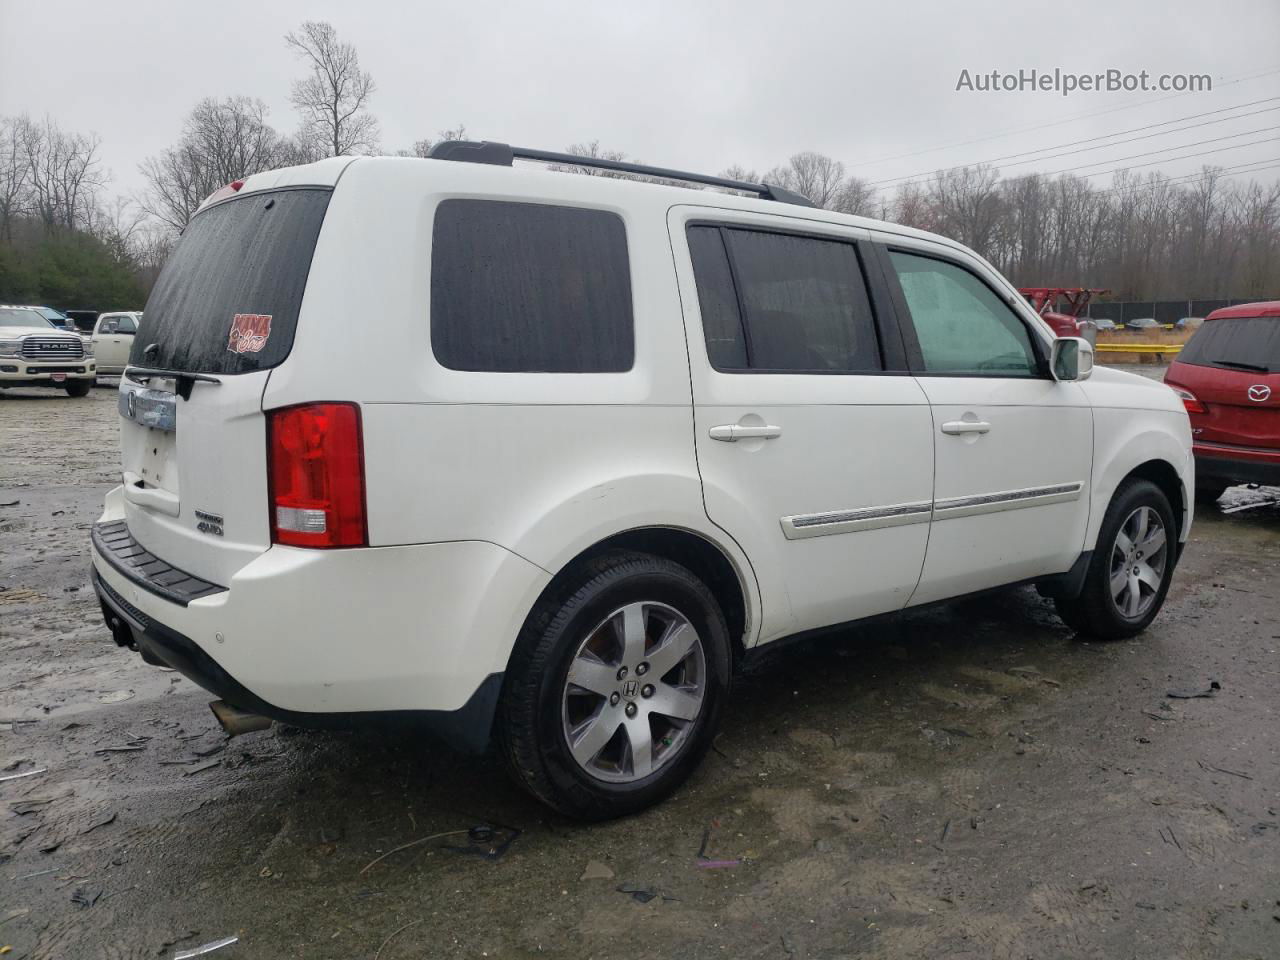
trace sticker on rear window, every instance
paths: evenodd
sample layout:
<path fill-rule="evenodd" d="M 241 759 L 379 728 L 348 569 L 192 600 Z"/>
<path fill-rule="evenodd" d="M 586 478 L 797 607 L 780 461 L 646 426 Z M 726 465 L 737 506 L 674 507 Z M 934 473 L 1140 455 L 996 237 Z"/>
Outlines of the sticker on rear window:
<path fill-rule="evenodd" d="M 226 349 L 236 354 L 259 353 L 267 343 L 270 335 L 272 316 L 257 314 L 237 314 L 233 317 Z"/>

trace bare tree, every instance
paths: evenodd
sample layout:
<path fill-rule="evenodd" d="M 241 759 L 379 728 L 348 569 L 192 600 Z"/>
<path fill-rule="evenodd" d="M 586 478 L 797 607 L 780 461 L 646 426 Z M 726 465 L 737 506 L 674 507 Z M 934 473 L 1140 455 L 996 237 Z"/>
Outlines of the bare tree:
<path fill-rule="evenodd" d="M 352 44 L 340 41 L 332 25 L 318 21 L 307 21 L 295 32 L 286 35 L 285 41 L 308 66 L 309 75 L 294 84 L 290 100 L 302 115 L 304 136 L 322 146 L 326 157 L 376 151 L 379 133 L 377 121 L 368 111 L 369 101 L 376 88 L 371 75 L 360 68 L 357 52 Z"/>
<path fill-rule="evenodd" d="M 987 249 L 994 237 L 1001 210 L 1000 198 L 995 186 L 999 178 L 998 171 L 988 166 L 977 166 L 940 172 L 929 186 L 929 202 L 939 230 L 967 245 L 981 251 Z"/>
<path fill-rule="evenodd" d="M 795 191 L 806 197 L 819 207 L 831 209 L 844 188 L 844 164 L 830 157 L 811 151 L 805 151 L 792 156 L 785 167 L 786 175 L 778 181 L 769 180 Z"/>
<path fill-rule="evenodd" d="M 25 117 L 0 117 L 0 239 L 12 243 L 14 220 L 27 212 L 30 190 L 29 168 L 25 148 L 26 133 L 24 128 L 31 122 Z"/>
<path fill-rule="evenodd" d="M 108 182 L 97 157 L 100 140 L 96 134 L 65 133 L 53 120 L 47 118 L 42 125 L 28 121 L 21 124 L 23 149 L 27 165 L 32 210 L 48 230 L 71 230 L 89 225 L 101 189 Z"/>
<path fill-rule="evenodd" d="M 268 109 L 262 101 L 238 95 L 221 100 L 208 98 L 199 102 L 184 123 L 181 138 L 177 144 L 143 161 L 139 168 L 149 184 L 141 203 L 146 212 L 176 230 L 183 229 L 200 205 L 211 193 L 233 181 L 266 170 L 307 159 L 299 156 L 301 149 L 297 143 L 281 136 L 267 121 Z"/>

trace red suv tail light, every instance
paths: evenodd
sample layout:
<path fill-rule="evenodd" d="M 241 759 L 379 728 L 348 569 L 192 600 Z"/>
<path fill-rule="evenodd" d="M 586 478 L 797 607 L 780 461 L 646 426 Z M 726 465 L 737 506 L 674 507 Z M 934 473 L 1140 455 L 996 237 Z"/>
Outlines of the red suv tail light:
<path fill-rule="evenodd" d="M 274 543 L 304 547 L 325 548 L 367 546 L 363 458 L 360 412 L 357 405 L 348 403 L 317 403 L 269 411 L 268 430 L 269 479 L 272 537 Z"/>
<path fill-rule="evenodd" d="M 1190 414 L 1204 414 L 1208 412 L 1206 406 L 1193 393 L 1186 389 L 1175 385 L 1168 384 L 1182 400 L 1186 411 Z"/>

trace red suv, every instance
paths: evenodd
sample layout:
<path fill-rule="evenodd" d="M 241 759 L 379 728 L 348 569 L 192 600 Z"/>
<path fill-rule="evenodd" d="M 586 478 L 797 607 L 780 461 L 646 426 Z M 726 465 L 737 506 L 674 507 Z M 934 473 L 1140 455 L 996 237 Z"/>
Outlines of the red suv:
<path fill-rule="evenodd" d="M 1215 500 L 1230 485 L 1248 482 L 1280 486 L 1280 300 L 1232 306 L 1212 312 L 1177 356 L 1164 380 L 1181 396 L 1191 419 L 1196 464 L 1197 498 Z"/>

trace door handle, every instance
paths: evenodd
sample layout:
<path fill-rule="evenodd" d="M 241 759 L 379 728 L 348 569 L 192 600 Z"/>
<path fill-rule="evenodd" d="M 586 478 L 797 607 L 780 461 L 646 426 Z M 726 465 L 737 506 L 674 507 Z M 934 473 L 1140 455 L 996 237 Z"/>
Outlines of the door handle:
<path fill-rule="evenodd" d="M 982 421 L 959 420 L 942 423 L 941 432 L 951 436 L 959 436 L 969 434 L 985 434 L 989 432 L 992 424 Z"/>
<path fill-rule="evenodd" d="M 738 440 L 755 438 L 766 439 L 773 439 L 779 437 L 782 432 L 781 427 L 772 425 L 756 426 L 749 426 L 738 424 L 712 426 L 709 431 L 709 435 L 712 439 L 727 442 L 734 442 Z"/>

